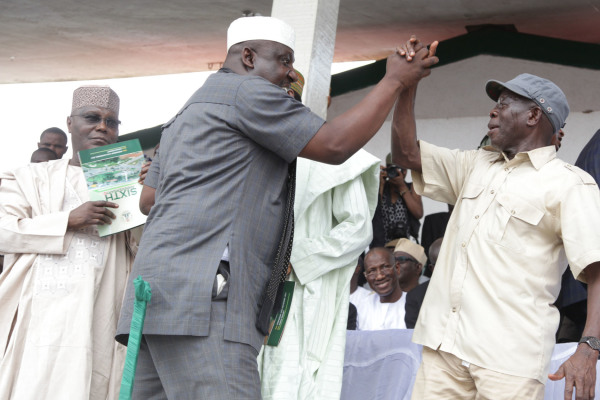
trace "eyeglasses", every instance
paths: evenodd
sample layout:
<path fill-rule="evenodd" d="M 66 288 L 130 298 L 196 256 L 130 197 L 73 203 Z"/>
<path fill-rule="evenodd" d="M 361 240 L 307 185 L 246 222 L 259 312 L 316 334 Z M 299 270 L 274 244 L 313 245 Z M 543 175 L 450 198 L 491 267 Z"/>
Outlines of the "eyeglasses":
<path fill-rule="evenodd" d="M 108 128 L 112 130 L 116 130 L 121 122 L 121 121 L 115 119 L 109 118 L 103 118 L 96 114 L 84 114 L 80 115 L 71 115 L 71 117 L 80 117 L 84 119 L 88 125 L 98 125 L 102 120 Z"/>
<path fill-rule="evenodd" d="M 400 263 L 406 263 L 411 262 L 415 263 L 417 262 L 416 260 L 409 257 L 401 256 L 397 256 L 399 257 L 395 257 L 395 260 Z"/>
<path fill-rule="evenodd" d="M 380 268 L 374 268 L 368 271 L 364 272 L 365 277 L 370 278 L 375 278 L 380 272 L 387 273 L 395 267 L 391 265 L 384 265 Z"/>

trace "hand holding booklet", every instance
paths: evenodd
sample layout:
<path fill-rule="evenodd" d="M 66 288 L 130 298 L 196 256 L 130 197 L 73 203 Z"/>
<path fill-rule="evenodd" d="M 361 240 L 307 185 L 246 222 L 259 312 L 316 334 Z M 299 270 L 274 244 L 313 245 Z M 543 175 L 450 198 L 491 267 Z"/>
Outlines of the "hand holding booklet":
<path fill-rule="evenodd" d="M 84 150 L 79 152 L 80 161 L 87 184 L 89 195 L 91 201 L 102 200 L 118 203 L 120 207 L 110 210 L 118 217 L 109 225 L 98 225 L 99 236 L 102 237 L 130 229 L 146 223 L 146 216 L 142 214 L 139 208 L 139 202 L 142 186 L 138 182 L 138 178 L 144 159 L 142 149 L 138 139 L 136 139 Z"/>

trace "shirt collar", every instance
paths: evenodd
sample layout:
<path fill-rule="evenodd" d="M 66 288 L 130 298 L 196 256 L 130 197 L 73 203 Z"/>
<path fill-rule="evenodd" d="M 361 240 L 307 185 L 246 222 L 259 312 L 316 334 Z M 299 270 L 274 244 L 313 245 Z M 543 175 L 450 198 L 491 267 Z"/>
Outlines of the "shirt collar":
<path fill-rule="evenodd" d="M 554 145 L 550 145 L 532 150 L 527 152 L 522 153 L 518 153 L 515 157 L 515 159 L 519 157 L 525 158 L 528 157 L 530 161 L 536 170 L 540 169 L 547 163 L 556 158 L 556 150 Z"/>
<path fill-rule="evenodd" d="M 490 146 L 486 146 L 481 149 L 498 153 L 498 158 L 495 162 L 503 161 L 514 164 L 523 162 L 529 159 L 535 169 L 538 170 L 548 162 L 556 158 L 556 150 L 554 145 L 550 145 L 532 150 L 531 151 L 518 153 L 512 160 L 509 160 L 504 153 Z"/>

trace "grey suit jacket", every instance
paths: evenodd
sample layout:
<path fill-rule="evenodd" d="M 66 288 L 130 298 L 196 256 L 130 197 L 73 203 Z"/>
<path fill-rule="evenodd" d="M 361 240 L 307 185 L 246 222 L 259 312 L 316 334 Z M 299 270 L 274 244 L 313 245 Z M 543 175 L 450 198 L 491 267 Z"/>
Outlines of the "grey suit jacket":
<path fill-rule="evenodd" d="M 144 329 L 144 334 L 189 335 L 206 336 L 209 330 L 212 285 L 224 248 L 229 245 L 231 274 L 224 339 L 253 345 L 258 351 L 262 343 L 262 336 L 254 327 L 261 293 L 268 279 L 281 231 L 284 207 L 287 194 L 286 184 L 288 166 L 325 122 L 278 87 L 259 77 L 241 76 L 226 70 L 221 70 L 209 78 L 171 121 L 164 125 L 160 148 L 160 161 L 152 164 L 148 178 L 157 182 L 155 203 L 149 215 L 131 276 L 132 280 L 139 275 L 151 284 L 152 298 L 148 308 Z M 124 341 L 129 330 L 134 292 L 129 281 L 116 339 Z"/>

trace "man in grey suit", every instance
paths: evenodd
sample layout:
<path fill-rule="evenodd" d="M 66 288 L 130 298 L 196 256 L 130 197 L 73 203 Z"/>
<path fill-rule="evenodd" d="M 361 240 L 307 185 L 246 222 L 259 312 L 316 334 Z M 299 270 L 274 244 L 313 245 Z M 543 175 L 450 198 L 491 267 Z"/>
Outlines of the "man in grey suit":
<path fill-rule="evenodd" d="M 249 17 L 235 20 L 228 29 L 228 53 L 222 69 L 211 77 L 188 101 L 177 115 L 163 127 L 159 157 L 155 158 L 146 177 L 146 185 L 157 188 L 132 274 L 140 276 L 151 284 L 152 299 L 148 307 L 134 388 L 134 398 L 203 399 L 260 399 L 260 386 L 256 358 L 265 334 L 255 327 L 261 296 L 269 278 L 281 235 L 288 194 L 288 166 L 299 156 L 334 164 L 343 162 L 362 147 L 379 129 L 401 91 L 429 74 L 429 67 L 438 62 L 434 55 L 417 42 L 413 61 L 409 62 L 397 52 L 389 57 L 386 75 L 364 100 L 345 114 L 327 123 L 282 90 L 298 79 L 294 69 L 294 31 L 285 22 L 270 17 Z M 134 291 L 129 282 L 117 334 L 118 341 L 126 342 L 130 324 Z"/>

